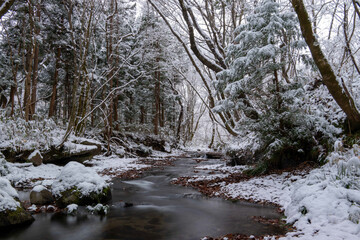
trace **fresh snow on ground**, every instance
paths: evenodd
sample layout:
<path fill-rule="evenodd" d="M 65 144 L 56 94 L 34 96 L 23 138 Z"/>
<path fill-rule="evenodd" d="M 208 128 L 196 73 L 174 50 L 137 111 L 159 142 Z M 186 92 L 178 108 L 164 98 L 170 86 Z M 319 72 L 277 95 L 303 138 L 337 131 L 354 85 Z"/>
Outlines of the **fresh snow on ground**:
<path fill-rule="evenodd" d="M 189 182 L 205 181 L 203 180 L 208 181 L 214 180 L 218 178 L 225 178 L 229 176 L 229 174 L 213 174 L 209 175 L 205 175 L 199 176 L 192 178 L 191 178 L 187 181 Z"/>
<path fill-rule="evenodd" d="M 304 240 L 313 239 L 317 240 L 327 239 L 331 240 L 350 239 L 360 239 L 360 147 L 356 145 L 351 149 L 345 151 L 342 147 L 335 146 L 336 151 L 332 153 L 328 156 L 328 163 L 321 167 L 313 170 L 306 174 L 299 172 L 296 174 L 287 172 L 254 178 L 236 183 L 227 184 L 225 181 L 217 183 L 221 188 L 215 195 L 222 195 L 228 198 L 238 199 L 253 200 L 260 202 L 269 202 L 277 204 L 283 209 L 288 223 L 293 223 L 297 230 L 289 233 L 281 239 L 300 239 Z M 216 176 L 220 177 L 220 174 L 200 175 L 190 178 L 189 181 L 209 180 Z M 225 172 L 221 164 L 213 164 L 215 165 L 196 167 L 199 169 L 211 169 L 216 171 Z M 230 168 L 226 171 L 231 172 Z"/>
<path fill-rule="evenodd" d="M 234 183 L 223 186 L 219 193 L 223 193 L 226 197 L 234 199 L 239 198 L 247 200 L 251 200 L 250 199 L 261 202 L 269 202 L 277 204 L 283 206 L 287 204 L 290 200 L 290 187 L 293 181 L 295 181 L 301 177 L 299 176 L 291 176 L 290 178 L 290 173 L 284 173 L 280 175 L 271 175 L 264 177 L 258 177 L 245 181 L 238 183 Z"/>
<path fill-rule="evenodd" d="M 4 177 L 9 180 L 13 183 L 15 187 L 26 187 L 31 188 L 36 185 L 41 184 L 47 186 L 51 185 L 54 178 L 55 178 L 60 174 L 62 167 L 52 164 L 43 164 L 39 166 L 35 167 L 32 163 L 6 163 L 9 173 Z"/>
<path fill-rule="evenodd" d="M 222 172 L 240 173 L 241 172 L 248 168 L 248 166 L 241 165 L 233 166 L 225 166 L 227 165 L 223 163 L 219 163 L 221 164 L 203 165 L 195 167 L 195 169 L 208 170 L 216 170 Z"/>
<path fill-rule="evenodd" d="M 35 150 L 31 155 L 35 155 L 36 154 L 36 149 L 40 149 L 43 151 L 48 150 L 52 147 L 57 146 L 61 143 L 66 132 L 66 129 L 62 128 L 51 119 L 47 119 L 35 121 L 30 121 L 26 122 L 24 119 L 18 118 L 15 120 L 3 117 L 0 123 L 0 149 L 8 149 L 17 152 L 28 150 Z M 93 150 L 97 148 L 95 145 L 101 145 L 99 141 L 76 136 L 72 134 L 68 138 L 68 139 L 64 144 L 65 149 L 70 153 L 76 153 L 89 150 Z M 94 145 L 87 145 L 79 144 L 85 141 Z"/>
<path fill-rule="evenodd" d="M 87 165 L 90 165 L 96 172 L 101 173 L 105 172 L 106 171 L 107 176 L 103 176 L 109 180 L 111 176 L 115 176 L 121 173 L 131 170 L 137 170 L 149 167 L 149 165 L 141 164 L 137 163 L 138 158 L 120 158 L 116 155 L 112 155 L 107 157 L 106 156 L 98 155 L 99 156 L 95 156 L 92 160 L 90 160 L 83 162 Z"/>
<path fill-rule="evenodd" d="M 32 163 L 13 163 L 7 162 L 2 158 L 0 156 L 0 176 L 3 175 L 7 179 L 11 181 L 15 187 L 21 187 L 32 188 L 37 185 L 52 186 L 54 179 L 58 177 L 61 172 L 63 167 L 52 164 L 43 164 L 39 166 L 35 167 Z M 110 181 L 112 176 L 131 170 L 137 170 L 149 167 L 149 165 L 141 164 L 136 163 L 137 158 L 120 158 L 114 155 L 108 157 L 99 155 L 92 158 L 92 160 L 84 162 L 91 167 L 86 167 L 95 170 L 99 174 L 103 173 L 105 170 L 108 174 L 101 177 L 107 181 Z"/>
<path fill-rule="evenodd" d="M 76 187 L 80 191 L 82 195 L 86 196 L 93 192 L 100 193 L 104 188 L 110 185 L 101 177 L 97 174 L 95 170 L 88 167 L 86 167 L 82 164 L 77 162 L 69 162 L 61 171 L 60 175 L 56 178 L 52 185 L 52 191 L 54 195 L 59 196 L 61 195 L 61 193 L 74 187 Z"/>
<path fill-rule="evenodd" d="M 300 234 L 298 239 L 330 239 L 334 240 L 341 239 L 360 239 L 360 226 L 359 222 L 360 218 L 360 170 L 359 166 L 360 160 L 360 148 L 355 144 L 353 148 L 344 152 L 339 151 L 331 153 L 328 158 L 329 163 L 320 168 L 312 170 L 307 177 L 296 182 L 292 185 L 291 192 L 291 200 L 284 205 L 285 210 L 285 214 L 289 223 L 295 222 L 295 226 Z M 297 233 L 289 233 L 288 236 L 290 237 Z"/>

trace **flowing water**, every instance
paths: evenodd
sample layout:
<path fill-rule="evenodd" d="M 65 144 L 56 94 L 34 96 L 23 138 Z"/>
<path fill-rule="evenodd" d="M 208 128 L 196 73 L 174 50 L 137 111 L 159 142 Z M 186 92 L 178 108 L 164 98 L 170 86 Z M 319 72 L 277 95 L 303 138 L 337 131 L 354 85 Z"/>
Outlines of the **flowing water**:
<path fill-rule="evenodd" d="M 8 233 L 0 232 L 0 239 L 33 240 L 86 240 L 109 239 L 138 240 L 194 240 L 206 236 L 219 236 L 231 233 L 238 233 L 251 235 L 274 234 L 282 234 L 284 229 L 274 226 L 261 224 L 253 221 L 251 216 L 261 216 L 269 218 L 278 218 L 282 216 L 275 212 L 275 208 L 248 203 L 232 202 L 214 198 L 208 198 L 190 188 L 169 184 L 172 179 L 181 176 L 194 174 L 192 168 L 198 164 L 191 158 L 181 158 L 176 161 L 174 166 L 169 166 L 162 169 L 155 169 L 148 172 L 140 179 L 124 181 L 117 179 L 113 180 L 113 197 L 109 214 L 104 217 L 88 214 L 82 209 L 76 216 L 67 216 L 63 214 L 40 214 L 34 215 L 36 220 L 31 226 L 11 229 Z M 210 160 L 201 164 L 217 163 L 221 160 Z M 124 207 L 124 202 L 134 203 L 133 207 Z M 200 174 L 206 172 L 200 170 Z"/>

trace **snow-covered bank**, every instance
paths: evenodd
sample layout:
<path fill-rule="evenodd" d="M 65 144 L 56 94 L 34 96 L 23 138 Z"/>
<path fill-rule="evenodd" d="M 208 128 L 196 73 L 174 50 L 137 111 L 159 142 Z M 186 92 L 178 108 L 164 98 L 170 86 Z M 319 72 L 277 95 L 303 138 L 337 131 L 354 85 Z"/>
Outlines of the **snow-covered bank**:
<path fill-rule="evenodd" d="M 274 203 L 283 210 L 286 217 L 286 222 L 295 226 L 296 230 L 287 234 L 283 239 L 327 239 L 331 240 L 352 239 L 360 239 L 360 147 L 356 145 L 351 149 L 345 150 L 336 146 L 336 151 L 328 155 L 328 163 L 321 167 L 308 172 L 302 171 L 283 172 L 282 174 L 275 174 L 247 179 L 239 176 L 239 168 L 230 169 L 223 164 L 209 165 L 198 167 L 196 169 L 208 169 L 213 171 L 206 174 L 202 173 L 194 176 L 181 178 L 178 183 L 194 186 L 204 193 L 213 196 L 221 196 L 228 199 L 236 199 L 262 203 Z"/>
<path fill-rule="evenodd" d="M 9 180 L 15 187 L 24 188 L 32 188 L 37 185 L 51 186 L 56 178 L 59 176 L 64 167 L 51 164 L 43 164 L 36 167 L 29 163 L 10 163 L 2 159 L 0 166 L 0 170 L 4 178 Z M 99 174 L 102 178 L 108 182 L 113 178 L 129 171 L 137 171 L 151 167 L 150 165 L 141 163 L 138 162 L 138 158 L 121 158 L 115 155 L 107 156 L 98 155 L 91 160 L 85 162 L 86 166 Z"/>

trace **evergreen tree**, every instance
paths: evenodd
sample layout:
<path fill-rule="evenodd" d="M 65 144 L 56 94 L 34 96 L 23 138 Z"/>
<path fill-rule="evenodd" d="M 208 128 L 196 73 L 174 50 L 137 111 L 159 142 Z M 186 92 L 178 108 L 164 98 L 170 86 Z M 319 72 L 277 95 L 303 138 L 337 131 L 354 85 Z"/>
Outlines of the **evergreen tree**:
<path fill-rule="evenodd" d="M 299 39 L 296 16 L 293 12 L 279 11 L 279 4 L 272 0 L 263 0 L 247 18 L 247 22 L 236 29 L 234 43 L 229 46 L 227 61 L 230 67 L 218 74 L 217 89 L 226 92 L 227 99 L 217 104 L 216 111 L 223 111 L 234 108 L 247 112 L 237 124 L 237 129 L 243 133 L 251 131 L 256 133 L 262 145 L 263 159 L 267 166 L 264 170 L 268 167 L 280 167 L 286 165 L 288 161 L 316 160 L 317 156 L 311 156 L 312 148 L 317 144 L 314 136 L 325 137 L 318 133 L 312 117 L 305 115 L 300 102 L 304 92 L 301 86 L 294 78 L 291 82 L 282 69 L 291 60 L 287 57 L 287 53 L 292 52 L 297 48 L 304 47 L 303 41 Z M 244 93 L 248 96 L 252 103 L 251 107 L 242 101 Z M 257 119 L 245 117 L 250 113 L 259 114 Z"/>

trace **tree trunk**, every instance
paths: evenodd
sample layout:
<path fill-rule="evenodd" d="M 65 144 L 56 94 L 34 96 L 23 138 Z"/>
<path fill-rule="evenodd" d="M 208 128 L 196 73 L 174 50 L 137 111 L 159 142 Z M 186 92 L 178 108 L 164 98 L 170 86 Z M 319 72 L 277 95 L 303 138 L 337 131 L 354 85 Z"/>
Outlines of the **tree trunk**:
<path fill-rule="evenodd" d="M 140 106 L 140 124 L 145 124 L 146 122 L 146 110 L 145 106 Z"/>
<path fill-rule="evenodd" d="M 24 87 L 24 96 L 23 100 L 24 100 L 25 116 L 25 120 L 28 121 L 30 120 L 31 104 L 30 94 L 31 88 L 31 76 L 32 68 L 33 50 L 33 46 L 29 44 L 26 62 L 26 71 L 27 73 L 25 78 Z"/>
<path fill-rule="evenodd" d="M 154 123 L 153 121 L 154 127 L 154 134 L 157 135 L 159 134 L 159 129 L 160 111 L 160 73 L 159 71 L 155 71 L 155 85 L 154 94 L 155 102 L 155 106 Z"/>
<path fill-rule="evenodd" d="M 313 32 L 311 23 L 306 9 L 302 0 L 292 0 L 292 4 L 298 16 L 301 28 L 302 33 L 308 46 L 310 50 L 314 60 L 322 76 L 324 84 L 326 85 L 330 93 L 340 107 L 345 113 L 347 117 L 349 123 L 350 131 L 356 131 L 360 129 L 360 114 L 351 95 L 349 93 L 344 83 L 340 83 L 335 74 L 332 68 L 328 62 L 322 51 L 320 46 Z"/>
<path fill-rule="evenodd" d="M 58 75 L 59 63 L 61 51 L 61 50 L 60 46 L 57 50 L 56 59 L 54 76 L 54 80 L 52 90 L 52 94 L 49 109 L 49 118 L 53 117 L 55 113 L 56 102 L 57 96 L 57 91 Z"/>
<path fill-rule="evenodd" d="M 31 116 L 30 116 L 32 119 L 32 115 L 35 114 L 35 110 L 37 98 L 37 89 L 38 75 L 39 55 L 39 44 L 37 40 L 37 38 L 35 38 L 34 57 L 33 73 L 32 77 L 31 96 Z M 36 7 L 37 8 L 36 13 L 36 17 L 38 24 L 40 21 L 41 14 L 40 7 L 40 3 L 38 3 Z M 40 28 L 34 25 L 35 35 L 35 36 L 39 36 L 40 32 Z"/>
<path fill-rule="evenodd" d="M 1 20 L 2 16 L 6 14 L 11 7 L 15 1 L 16 0 L 0 0 L 0 18 Z"/>

